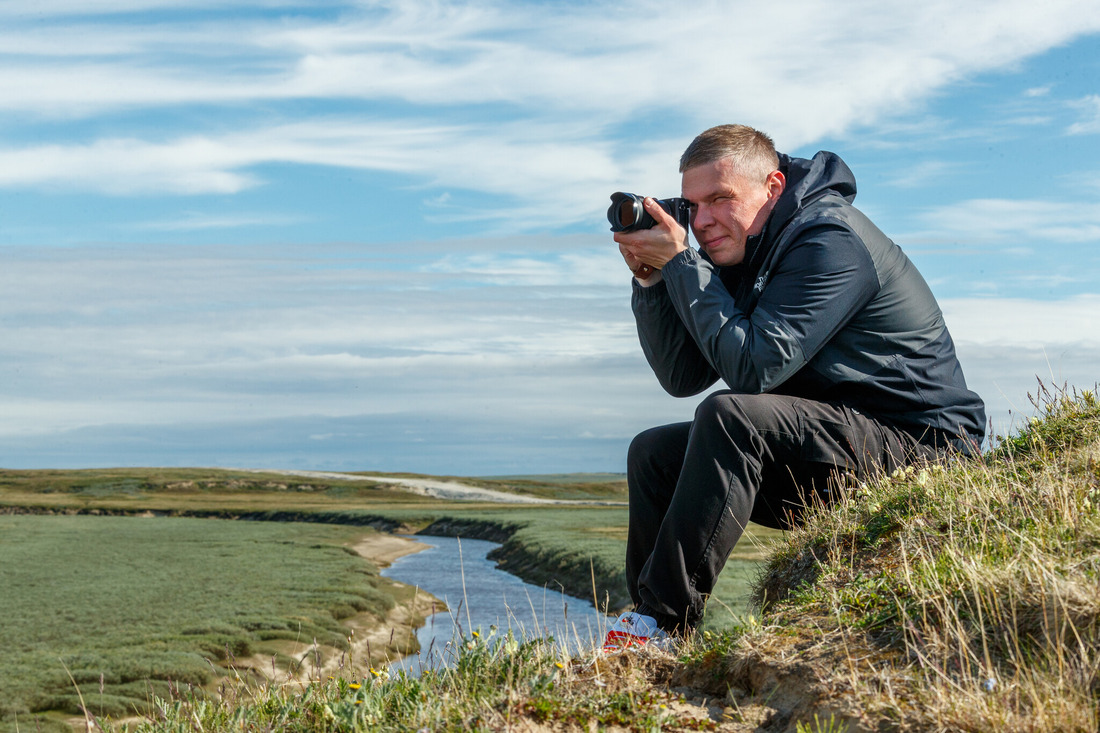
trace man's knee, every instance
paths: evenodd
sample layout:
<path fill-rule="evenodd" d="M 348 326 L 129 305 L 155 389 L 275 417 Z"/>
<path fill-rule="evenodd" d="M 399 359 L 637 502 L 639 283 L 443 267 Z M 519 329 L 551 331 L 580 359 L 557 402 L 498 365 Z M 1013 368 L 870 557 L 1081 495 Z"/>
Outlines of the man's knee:
<path fill-rule="evenodd" d="M 678 467 L 682 462 L 691 423 L 678 423 L 651 428 L 636 435 L 628 448 L 627 457 L 628 472 L 656 467 L 664 471 L 669 465 Z"/>
<path fill-rule="evenodd" d="M 719 430 L 735 440 L 747 434 L 756 433 L 761 429 L 768 429 L 779 420 L 779 402 L 781 398 L 771 395 L 742 394 L 722 391 L 710 394 L 698 405 L 695 413 L 694 426 L 695 430 Z"/>
<path fill-rule="evenodd" d="M 650 461 L 652 456 L 658 453 L 662 442 L 660 428 L 650 428 L 636 435 L 629 445 L 627 456 L 627 462 L 628 468 L 639 467 Z"/>

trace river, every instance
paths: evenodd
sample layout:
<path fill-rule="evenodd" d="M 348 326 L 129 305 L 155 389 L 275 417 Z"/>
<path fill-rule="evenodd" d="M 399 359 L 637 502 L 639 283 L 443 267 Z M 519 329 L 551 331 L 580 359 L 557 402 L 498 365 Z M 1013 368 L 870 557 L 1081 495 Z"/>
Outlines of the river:
<path fill-rule="evenodd" d="M 409 538 L 430 545 L 429 549 L 401 557 L 382 571 L 381 575 L 422 589 L 446 602 L 448 610 L 431 616 L 417 634 L 422 652 L 390 666 L 416 675 L 422 669 L 450 663 L 462 638 L 477 630 L 483 639 L 488 639 L 494 626 L 498 637 L 510 630 L 519 640 L 551 635 L 557 644 L 572 652 L 599 643 L 611 619 L 596 610 L 592 602 L 566 596 L 560 589 L 535 586 L 497 568 L 486 556 L 497 544 L 490 541 L 416 535 Z"/>

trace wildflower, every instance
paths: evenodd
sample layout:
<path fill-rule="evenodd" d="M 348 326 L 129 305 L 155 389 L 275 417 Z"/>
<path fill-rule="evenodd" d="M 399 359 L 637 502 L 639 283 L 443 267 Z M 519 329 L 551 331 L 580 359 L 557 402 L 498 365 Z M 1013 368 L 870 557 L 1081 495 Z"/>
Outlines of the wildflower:
<path fill-rule="evenodd" d="M 475 639 L 480 637 L 480 635 L 479 631 L 476 631 L 476 630 L 472 632 L 472 635 Z"/>
<path fill-rule="evenodd" d="M 560 671 L 560 669 L 564 669 L 565 665 L 562 662 L 558 661 L 559 662 L 555 662 L 555 667 L 557 667 Z"/>
<path fill-rule="evenodd" d="M 355 690 L 357 690 L 361 688 L 361 684 L 357 682 L 353 682 L 348 685 L 350 689 Z"/>

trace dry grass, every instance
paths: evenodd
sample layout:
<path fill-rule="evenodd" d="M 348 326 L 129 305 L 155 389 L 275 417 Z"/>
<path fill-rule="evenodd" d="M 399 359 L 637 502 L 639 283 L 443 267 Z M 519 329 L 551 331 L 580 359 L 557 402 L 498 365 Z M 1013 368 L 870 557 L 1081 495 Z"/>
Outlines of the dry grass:
<path fill-rule="evenodd" d="M 1093 392 L 1046 394 L 1037 402 L 1041 413 L 1019 434 L 1001 441 L 985 458 L 911 469 L 856 488 L 840 506 L 819 512 L 772 558 L 759 585 L 760 595 L 773 599 L 761 628 L 749 630 L 723 663 L 730 682 L 762 695 L 797 668 L 803 691 L 791 708 L 804 720 L 809 712 L 830 712 L 856 729 L 995 731 L 1096 731 L 1100 676 L 1100 403 Z"/>

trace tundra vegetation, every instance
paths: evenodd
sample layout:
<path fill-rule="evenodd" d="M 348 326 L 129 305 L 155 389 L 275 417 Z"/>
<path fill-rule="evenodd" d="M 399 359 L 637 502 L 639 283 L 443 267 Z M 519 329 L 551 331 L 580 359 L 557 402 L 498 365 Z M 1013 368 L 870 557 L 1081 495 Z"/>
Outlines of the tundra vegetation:
<path fill-rule="evenodd" d="M 592 730 L 782 730 L 810 733 L 849 731 L 1095 731 L 1100 693 L 1100 402 L 1092 391 L 1047 393 L 1041 386 L 1036 417 L 979 457 L 919 467 L 852 487 L 836 506 L 812 509 L 806 526 L 775 541 L 753 584 L 759 613 L 692 635 L 671 652 L 652 650 L 604 656 L 596 652 L 568 657 L 545 641 L 517 639 L 499 630 L 479 630 L 464 637 L 451 667 L 409 677 L 352 657 L 332 675 L 260 680 L 224 678 L 217 690 L 180 682 L 150 699 L 150 711 L 129 727 L 144 732 L 246 730 Z"/>
<path fill-rule="evenodd" d="M 351 658 L 353 632 L 377 626 L 390 632 L 358 652 L 357 662 L 368 666 L 417 649 L 411 630 L 432 607 L 416 601 L 416 590 L 387 581 L 350 548 L 379 530 L 489 538 L 503 543 L 495 557 L 503 567 L 534 583 L 591 600 L 614 612 L 626 603 L 622 564 L 625 530 L 625 482 L 621 475 L 579 475 L 460 480 L 467 484 L 536 497 L 589 502 L 575 505 L 512 505 L 441 501 L 398 490 L 369 476 L 315 478 L 225 470 L 136 468 L 69 471 L 0 471 L 0 606 L 4 643 L 0 647 L 0 730 L 68 730 L 86 708 L 103 722 L 152 712 L 154 699 L 169 697 L 169 684 L 213 694 L 226 679 L 307 678 L 316 672 L 318 658 Z M 762 556 L 767 531 L 758 542 L 745 545 L 722 586 L 726 605 L 747 608 L 749 581 Z M 717 629 L 734 617 L 724 610 L 709 622 Z M 395 616 L 395 607 L 410 607 L 410 614 Z"/>

